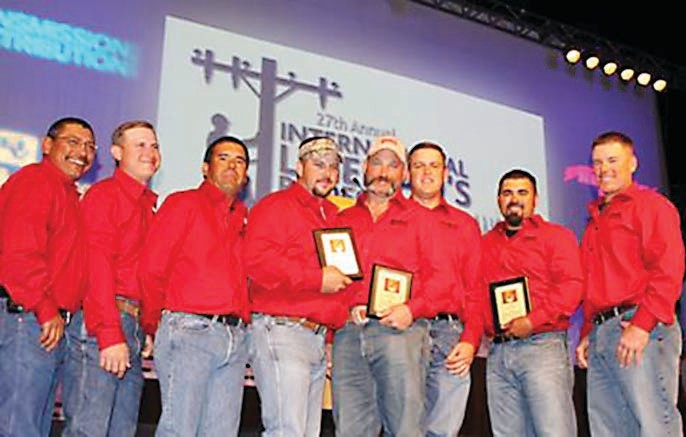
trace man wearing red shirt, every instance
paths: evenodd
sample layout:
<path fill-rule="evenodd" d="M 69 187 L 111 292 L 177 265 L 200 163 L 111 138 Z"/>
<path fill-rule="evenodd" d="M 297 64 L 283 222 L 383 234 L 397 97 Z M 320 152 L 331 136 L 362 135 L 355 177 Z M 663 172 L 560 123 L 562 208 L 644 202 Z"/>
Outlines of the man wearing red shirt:
<path fill-rule="evenodd" d="M 247 146 L 236 137 L 224 136 L 213 141 L 206 150 L 202 167 L 203 181 L 199 188 L 171 194 L 155 216 L 143 249 L 139 266 L 139 275 L 142 294 L 142 325 L 146 334 L 155 334 L 155 363 L 161 390 L 162 412 L 156 435 L 238 435 L 245 369 L 249 352 L 247 323 L 250 317 L 242 252 L 244 231 L 247 220 L 247 209 L 238 197 L 246 182 L 249 159 Z"/>
<path fill-rule="evenodd" d="M 582 293 L 582 274 L 577 239 L 569 229 L 546 221 L 535 213 L 537 198 L 536 180 L 529 172 L 514 168 L 500 178 L 498 190 L 498 205 L 504 219 L 484 236 L 482 244 L 482 277 L 485 283 L 484 293 L 488 292 L 488 285 L 526 277 L 530 301 L 530 311 L 526 312 L 524 293 L 510 291 L 490 295 L 484 310 L 486 333 L 493 339 L 487 359 L 487 397 L 493 436 L 534 435 L 577 436 L 577 431 L 573 398 L 573 370 L 570 363 L 566 331 L 569 325 L 569 318 L 580 304 Z M 500 316 L 504 316 L 515 307 L 526 313 L 510 320 L 504 317 L 496 328 L 492 308 L 494 304 L 501 309 Z"/>
<path fill-rule="evenodd" d="M 401 188 L 407 173 L 405 147 L 396 137 L 379 137 L 370 145 L 367 159 L 363 165 L 365 192 L 359 196 L 355 205 L 342 211 L 338 224 L 352 228 L 361 260 L 364 279 L 351 285 L 347 290 L 350 319 L 335 335 L 333 347 L 333 381 L 334 415 L 337 436 L 378 435 L 382 427 L 388 435 L 424 436 L 422 423 L 424 406 L 426 354 L 428 347 L 428 323 L 426 318 L 435 315 L 431 303 L 435 286 L 428 284 L 433 275 L 433 256 L 428 246 L 438 237 L 430 234 L 428 211 L 415 202 L 404 197 Z M 368 319 L 366 312 L 374 264 L 404 271 L 412 275 L 410 297 L 405 303 L 389 306 Z"/>
<path fill-rule="evenodd" d="M 420 142 L 412 148 L 408 156 L 412 199 L 427 209 L 432 221 L 430 226 L 434 233 L 437 252 L 432 258 L 435 266 L 435 282 L 440 288 L 432 291 L 432 309 L 429 321 L 429 333 L 431 349 L 426 386 L 426 423 L 427 435 L 457 436 L 463 421 L 471 383 L 469 370 L 482 334 L 481 314 L 483 294 L 480 288 L 479 270 L 481 235 L 478 223 L 468 214 L 448 204 L 441 192 L 449 174 L 446 164 L 446 156 L 441 146 L 431 142 Z"/>
<path fill-rule="evenodd" d="M 114 175 L 95 184 L 88 190 L 81 203 L 81 235 L 86 245 L 86 257 L 88 269 L 83 311 L 77 312 L 67 331 L 69 349 L 62 397 L 68 435 L 103 435 L 134 436 L 137 428 L 139 404 L 143 386 L 141 362 L 141 347 L 146 343 L 151 347 L 151 337 L 145 339 L 138 321 L 140 293 L 137 279 L 138 261 L 152 216 L 157 196 L 146 186 L 159 168 L 161 159 L 155 131 L 150 123 L 139 120 L 122 123 L 112 134 L 112 145 L 110 151 L 116 163 Z"/>
<path fill-rule="evenodd" d="M 328 137 L 312 137 L 302 141 L 299 147 L 299 159 L 296 164 L 297 180 L 290 187 L 267 196 L 252 208 L 246 239 L 246 261 L 253 315 L 252 348 L 252 365 L 259 394 L 265 436 L 316 436 L 320 434 L 322 401 L 326 370 L 325 337 L 327 329 L 334 329 L 344 324 L 347 314 L 340 296 L 336 293 L 352 281 L 334 266 L 320 267 L 312 231 L 333 226 L 338 208 L 326 198 L 338 182 L 340 158 L 337 144 Z"/>
<path fill-rule="evenodd" d="M 82 306 L 81 268 L 79 263 L 84 262 L 77 244 L 79 194 L 74 183 L 91 168 L 96 149 L 92 127 L 81 118 L 67 117 L 53 123 L 42 141 L 43 161 L 26 166 L 10 177 L 0 190 L 0 394 L 0 436 L 48 435 L 50 430 L 58 371 L 64 356 L 63 333 L 72 313 Z"/>
<path fill-rule="evenodd" d="M 593 168 L 603 196 L 589 205 L 590 218 L 581 243 L 582 259 L 585 275 L 584 323 L 577 355 L 580 366 L 588 369 L 587 390 L 589 420 L 592 434 L 600 436 L 621 435 L 682 435 L 681 417 L 676 405 L 678 390 L 678 366 L 681 346 L 680 329 L 675 320 L 675 304 L 679 298 L 684 270 L 684 249 L 677 210 L 666 198 L 652 190 L 640 187 L 632 181 L 638 165 L 632 140 L 621 132 L 607 132 L 595 139 L 592 145 Z"/>

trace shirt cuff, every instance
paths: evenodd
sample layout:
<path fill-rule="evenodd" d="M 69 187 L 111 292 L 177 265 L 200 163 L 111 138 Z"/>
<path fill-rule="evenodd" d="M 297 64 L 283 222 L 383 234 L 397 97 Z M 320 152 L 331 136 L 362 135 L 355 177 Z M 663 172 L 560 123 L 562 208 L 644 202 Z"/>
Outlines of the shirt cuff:
<path fill-rule="evenodd" d="M 52 319 L 59 314 L 58 308 L 55 302 L 52 301 L 52 299 L 46 298 L 39 303 L 36 307 L 34 311 L 38 320 L 39 324 L 41 325 L 48 321 Z"/>
<path fill-rule="evenodd" d="M 631 320 L 631 324 L 632 324 L 648 332 L 651 332 L 658 322 L 658 319 L 654 316 L 647 310 L 640 306 L 639 306 L 636 312 Z"/>
<path fill-rule="evenodd" d="M 97 340 L 99 350 L 103 350 L 113 345 L 122 343 L 126 343 L 125 337 L 121 329 L 117 327 L 113 327 L 111 328 L 102 328 L 97 331 L 95 335 Z"/>

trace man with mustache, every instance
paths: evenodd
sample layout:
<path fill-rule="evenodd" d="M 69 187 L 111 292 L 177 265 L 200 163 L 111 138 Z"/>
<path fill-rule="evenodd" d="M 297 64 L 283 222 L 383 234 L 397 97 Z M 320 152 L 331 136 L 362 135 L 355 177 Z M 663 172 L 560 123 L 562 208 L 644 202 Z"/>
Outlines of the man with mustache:
<path fill-rule="evenodd" d="M 535 212 L 537 200 L 537 189 L 535 176 L 524 170 L 514 169 L 504 174 L 499 181 L 497 203 L 504 219 L 484 236 L 482 244 L 482 277 L 484 281 L 483 292 L 488 293 L 489 284 L 525 277 L 528 285 L 531 309 L 527 314 L 515 318 L 504 324 L 501 334 L 494 324 L 492 305 L 505 305 L 491 295 L 484 307 L 485 331 L 492 339 L 487 360 L 487 398 L 492 428 L 494 436 L 531 436 L 535 435 L 576 436 L 577 431 L 573 398 L 573 370 L 570 364 L 566 331 L 569 325 L 569 318 L 580 304 L 582 293 L 582 276 L 577 239 L 569 229 L 545 220 Z"/>
<path fill-rule="evenodd" d="M 81 235 L 86 245 L 86 261 L 88 269 L 83 311 L 77 312 L 67 331 L 69 353 L 65 368 L 65 382 L 62 393 L 63 409 L 66 419 L 65 435 L 105 435 L 132 436 L 136 433 L 140 400 L 143 387 L 141 349 L 145 343 L 148 352 L 152 347 L 152 337 L 143 335 L 138 321 L 140 294 L 137 278 L 138 262 L 149 225 L 152 220 L 157 196 L 147 185 L 160 166 L 161 157 L 154 128 L 149 122 L 141 120 L 124 122 L 113 131 L 110 151 L 116 166 L 113 176 L 96 183 L 88 190 L 81 203 Z"/>
<path fill-rule="evenodd" d="M 0 194 L 0 394 L 0 436 L 44 436 L 49 434 L 54 406 L 55 389 L 59 372 L 65 353 L 64 330 L 74 312 L 81 307 L 83 258 L 78 240 L 79 196 L 75 184 L 91 167 L 96 151 L 93 129 L 85 120 L 73 116 L 54 121 L 41 144 L 43 156 L 42 162 L 26 166 L 11 176 L 2 187 Z"/>
<path fill-rule="evenodd" d="M 252 210 L 246 238 L 246 265 L 250 283 L 250 294 L 253 314 L 252 365 L 260 398 L 264 436 L 316 436 L 320 433 L 323 392 L 326 374 L 325 337 L 328 330 L 339 328 L 345 321 L 347 315 L 338 292 L 352 281 L 334 266 L 320 267 L 312 231 L 335 226 L 337 207 L 326 199 L 339 180 L 340 152 L 334 140 L 326 137 L 312 137 L 301 141 L 296 171 L 298 178 L 290 187 L 268 195 L 256 204 Z"/>
<path fill-rule="evenodd" d="M 160 385 L 162 412 L 156 431 L 158 436 L 237 435 L 239 428 L 245 370 L 249 352 L 249 324 L 250 317 L 246 278 L 243 260 L 243 239 L 247 218 L 247 209 L 238 197 L 247 181 L 248 149 L 243 140 L 230 136 L 223 136 L 212 142 L 206 149 L 201 169 L 204 180 L 198 188 L 174 193 L 167 198 L 152 222 L 141 256 L 139 273 L 142 295 L 142 325 L 146 334 L 155 334 L 155 365 Z"/>
<path fill-rule="evenodd" d="M 605 132 L 593 141 L 591 150 L 593 167 L 602 196 L 589 204 L 590 217 L 581 242 L 582 259 L 585 275 L 584 322 L 576 355 L 581 368 L 588 368 L 587 379 L 588 410 L 591 433 L 595 436 L 632 435 L 653 436 L 682 435 L 682 419 L 677 407 L 679 358 L 681 350 L 681 332 L 675 320 L 675 304 L 679 298 L 684 270 L 684 250 L 678 210 L 659 192 L 635 184 L 632 177 L 638 166 L 633 140 L 621 132 Z"/>
<path fill-rule="evenodd" d="M 457 436 L 464 418 L 470 387 L 470 367 L 482 335 L 481 309 L 484 295 L 480 287 L 479 271 L 481 235 L 478 223 L 468 214 L 448 204 L 442 191 L 449 174 L 445 153 L 440 145 L 432 142 L 420 142 L 411 149 L 408 157 L 412 199 L 426 209 L 432 220 L 430 226 L 433 231 L 438 253 L 432 258 L 436 272 L 435 282 L 439 288 L 432 290 L 431 311 L 429 321 L 431 347 L 426 386 L 426 420 L 427 436 Z"/>
<path fill-rule="evenodd" d="M 436 288 L 430 281 L 433 275 L 431 245 L 433 240 L 441 237 L 431 234 L 427 212 L 415 202 L 404 197 L 401 188 L 407 173 L 405 146 L 396 138 L 387 136 L 374 139 L 369 148 L 367 158 L 363 165 L 365 191 L 358 197 L 355 205 L 342 211 L 338 224 L 352 228 L 360 254 L 364 279 L 350 286 L 347 292 L 350 315 L 346 324 L 335 333 L 333 348 L 333 392 L 336 435 L 344 437 L 378 436 L 382 428 L 387 435 L 402 436 L 424 436 L 422 421 L 424 404 L 426 355 L 428 347 L 428 324 L 426 317 L 432 316 L 431 295 Z M 410 298 L 407 302 L 387 307 L 370 319 L 366 312 L 374 264 L 401 270 L 412 275 Z"/>

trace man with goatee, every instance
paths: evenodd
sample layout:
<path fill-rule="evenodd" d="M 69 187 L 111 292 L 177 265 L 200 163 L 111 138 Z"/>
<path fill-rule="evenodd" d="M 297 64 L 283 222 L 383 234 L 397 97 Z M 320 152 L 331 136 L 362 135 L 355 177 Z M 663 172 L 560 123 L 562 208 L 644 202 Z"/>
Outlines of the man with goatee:
<path fill-rule="evenodd" d="M 503 220 L 484 236 L 482 246 L 482 277 L 485 282 L 482 292 L 491 294 L 484 309 L 485 331 L 492 339 L 487 361 L 487 398 L 492 428 L 494 436 L 520 436 L 537 435 L 573 437 L 577 435 L 574 405 L 572 397 L 574 380 L 568 352 L 567 330 L 570 317 L 580 304 L 582 293 L 582 275 L 577 239 L 569 229 L 547 221 L 535 212 L 538 196 L 536 180 L 532 174 L 522 169 L 513 169 L 504 174 L 499 181 L 497 200 Z M 528 289 L 530 304 L 527 309 L 524 285 Z"/>

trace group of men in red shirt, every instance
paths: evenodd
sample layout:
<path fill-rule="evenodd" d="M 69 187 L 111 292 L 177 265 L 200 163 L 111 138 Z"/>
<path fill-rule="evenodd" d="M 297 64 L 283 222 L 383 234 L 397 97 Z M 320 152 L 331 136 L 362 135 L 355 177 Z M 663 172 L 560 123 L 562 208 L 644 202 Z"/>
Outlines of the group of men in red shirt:
<path fill-rule="evenodd" d="M 163 404 L 158 435 L 237 435 L 239 427 L 245 365 L 251 363 L 260 397 L 264 435 L 320 435 L 322 396 L 327 369 L 327 343 L 332 343 L 334 419 L 338 435 L 456 435 L 462 423 L 470 388 L 470 368 L 484 332 L 491 341 L 487 362 L 487 395 L 494 435 L 577 435 L 567 333 L 570 317 L 583 301 L 584 324 L 577 352 L 578 365 L 588 368 L 589 419 L 594 436 L 619 432 L 665 435 L 682 429 L 676 401 L 680 333 L 673 316 L 684 269 L 684 251 L 676 209 L 663 197 L 632 182 L 638 162 L 629 136 L 611 131 L 593 141 L 592 159 L 602 196 L 589 206 L 590 218 L 579 249 L 574 233 L 535 214 L 538 192 L 535 176 L 522 169 L 514 169 L 501 176 L 496 197 L 503 220 L 483 236 L 472 216 L 448 204 L 441 193 L 448 176 L 446 153 L 438 143 L 420 142 L 408 152 L 396 137 L 378 137 L 371 143 L 363 167 L 363 191 L 352 206 L 341 211 L 328 198 L 338 181 L 342 156 L 334 139 L 312 136 L 299 145 L 295 183 L 264 198 L 248 212 L 239 196 L 248 179 L 249 153 L 242 139 L 226 136 L 215 140 L 205 149 L 200 187 L 171 194 L 156 214 L 156 195 L 147 185 L 160 167 L 161 157 L 154 128 L 146 121 L 125 122 L 113 132 L 110 152 L 117 165 L 112 176 L 93 185 L 80 202 L 74 183 L 92 167 L 96 149 L 93 129 L 85 120 L 69 117 L 53 123 L 42 143 L 43 160 L 15 172 L 0 190 L 0 435 L 48 435 L 56 383 L 61 379 L 67 435 L 134 435 L 142 387 L 141 357 L 154 353 Z M 322 265 L 313 231 L 336 228 L 350 230 L 362 275 L 353 279 L 333 265 Z M 367 314 L 378 266 L 411 276 L 407 300 Z M 411 195 L 405 197 L 402 184 L 409 178 Z"/>

